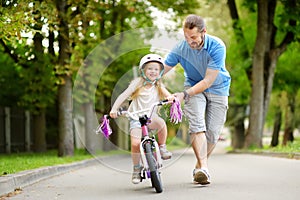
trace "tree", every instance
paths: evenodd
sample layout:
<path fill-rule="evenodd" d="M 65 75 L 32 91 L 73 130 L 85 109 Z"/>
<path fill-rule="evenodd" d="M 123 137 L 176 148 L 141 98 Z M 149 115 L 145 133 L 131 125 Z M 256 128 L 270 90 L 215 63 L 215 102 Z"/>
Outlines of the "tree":
<path fill-rule="evenodd" d="M 287 49 L 286 53 L 282 55 L 279 60 L 277 70 L 275 76 L 274 86 L 276 90 L 281 92 L 282 99 L 284 97 L 285 101 L 282 101 L 280 110 L 284 113 L 284 126 L 283 145 L 285 145 L 289 142 L 292 142 L 294 138 L 293 133 L 296 126 L 296 101 L 300 83 L 299 78 L 299 72 L 298 67 L 300 63 L 297 57 L 300 52 L 299 43 L 293 42 Z"/>
<path fill-rule="evenodd" d="M 247 131 L 244 147 L 248 147 L 253 146 L 262 147 L 262 138 L 263 128 L 268 107 L 274 79 L 274 73 L 279 56 L 285 51 L 288 45 L 298 37 L 297 32 L 299 25 L 299 19 L 295 16 L 299 16 L 299 2 L 294 0 L 290 1 L 265 1 L 259 0 L 257 1 L 250 0 L 246 1 L 243 1 L 250 11 L 255 12 L 257 11 L 257 31 L 255 44 L 252 59 L 252 66 L 250 70 L 251 84 L 250 115 L 249 129 Z M 233 0 L 227 2 L 232 5 Z M 228 7 L 232 9 L 233 5 Z M 243 30 L 238 28 L 238 31 Z M 242 24 L 237 22 L 240 26 Z"/>
<path fill-rule="evenodd" d="M 35 83 L 26 85 L 21 103 L 24 107 L 27 106 L 35 112 L 41 124 L 45 124 L 45 111 L 48 105 L 57 102 L 58 106 L 58 114 L 59 156 L 69 156 L 73 155 L 74 149 L 74 137 L 72 121 L 73 108 L 72 101 L 72 92 L 73 80 L 79 67 L 83 65 L 83 60 L 96 45 L 112 36 L 130 29 L 152 26 L 153 24 L 152 8 L 156 7 L 164 11 L 172 12 L 176 17 L 189 12 L 195 8 L 189 5 L 197 5 L 195 1 L 185 1 L 175 2 L 170 0 L 163 3 L 156 1 L 133 1 L 125 0 L 117 1 L 113 0 L 105 1 L 91 1 L 87 0 L 83 1 L 75 0 L 69 1 L 47 0 L 31 1 L 7 0 L 2 2 L 0 27 L 1 31 L 0 41 L 4 50 L 18 66 L 22 66 L 20 72 L 28 83 Z M 103 104 L 110 105 L 111 87 L 106 92 L 100 91 L 105 100 Z M 84 98 L 83 104 L 87 112 L 94 107 L 90 98 Z M 36 130 L 43 139 L 44 137 L 45 125 L 36 128 Z M 33 42 L 29 44 L 21 33 L 25 33 L 31 37 Z M 91 80 L 87 77 L 83 77 L 86 84 L 82 87 L 87 89 Z M 131 59 L 126 59 L 124 63 L 129 62 L 128 67 L 132 65 Z M 121 71 L 112 70 L 112 74 L 117 74 Z M 91 130 L 91 125 L 87 124 L 86 129 Z M 90 114 L 86 114 L 86 118 L 89 119 Z M 56 98 L 52 96 L 57 91 Z M 42 43 L 46 41 L 47 46 Z M 42 141 L 40 144 L 46 145 Z M 119 44 L 115 46 L 118 48 Z"/>
<path fill-rule="evenodd" d="M 274 74 L 278 59 L 281 54 L 285 52 L 288 45 L 297 38 L 297 27 L 300 26 L 298 17 L 300 12 L 299 7 L 299 2 L 295 0 L 289 1 L 281 1 L 282 15 L 279 15 L 280 23 L 276 24 L 275 12 L 278 1 L 258 1 L 257 4 L 258 9 L 257 26 L 258 26 L 256 39 L 256 44 L 254 49 L 253 60 L 252 85 L 252 92 L 250 106 L 251 109 L 250 114 L 250 121 L 248 133 L 247 132 L 245 147 L 248 147 L 254 145 L 260 147 L 262 146 L 262 137 L 263 127 L 270 100 L 271 91 L 273 86 Z M 289 15 L 284 14 L 289 12 Z M 277 36 L 281 34 L 281 37 Z"/>
<path fill-rule="evenodd" d="M 67 0 L 56 0 L 55 3 L 57 9 L 58 15 L 58 35 L 59 51 L 58 64 L 57 68 L 60 73 L 58 74 L 61 82 L 58 88 L 58 104 L 59 120 L 58 124 L 59 130 L 59 137 L 58 156 L 72 156 L 74 153 L 74 140 L 72 118 L 72 78 L 69 63 L 70 63 L 71 51 L 70 37 L 69 26 L 69 22 L 70 16 L 68 16 L 68 11 L 69 5 Z"/>
<path fill-rule="evenodd" d="M 20 67 L 18 71 L 20 79 L 22 79 L 23 93 L 15 104 L 14 107 L 17 104 L 27 109 L 32 113 L 33 123 L 34 150 L 38 152 L 46 151 L 46 109 L 48 105 L 53 103 L 54 87 L 54 75 L 52 72 L 53 68 L 49 60 L 44 54 L 42 44 L 43 36 L 41 33 L 43 22 L 41 21 L 42 17 L 39 7 L 39 0 L 35 3 L 28 1 L 18 2 L 20 1 L 4 1 L 2 5 L 3 13 L 1 27 L 4 33 L 0 39 L 1 44 L 4 48 L 4 52 L 8 54 L 15 63 L 15 65 Z M 32 31 L 32 40 L 33 44 L 26 45 L 27 41 L 27 38 L 22 37 L 21 32 Z M 32 13 L 32 16 L 28 16 L 27 13 Z M 13 25 L 10 23 L 15 22 Z M 18 37 L 12 37 L 16 35 Z M 7 29 L 6 27 L 11 27 Z"/>

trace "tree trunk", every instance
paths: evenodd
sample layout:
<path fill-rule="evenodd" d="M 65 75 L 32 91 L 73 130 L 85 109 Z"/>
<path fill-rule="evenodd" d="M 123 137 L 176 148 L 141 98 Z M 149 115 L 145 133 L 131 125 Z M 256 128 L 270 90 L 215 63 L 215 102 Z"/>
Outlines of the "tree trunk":
<path fill-rule="evenodd" d="M 287 145 L 288 142 L 293 142 L 294 138 L 293 133 L 294 128 L 295 110 L 295 103 L 296 93 L 294 94 L 288 94 L 288 102 L 285 115 L 285 126 L 283 140 L 283 144 L 284 146 Z"/>
<path fill-rule="evenodd" d="M 243 148 L 244 143 L 245 139 L 245 133 L 244 120 L 242 119 L 240 119 L 235 123 L 233 137 L 232 136 L 231 146 L 235 149 L 239 149 Z"/>
<path fill-rule="evenodd" d="M 42 111 L 38 114 L 36 114 L 32 116 L 33 118 L 33 127 L 34 145 L 34 151 L 37 152 L 44 152 L 47 150 L 46 137 L 46 118 L 45 111 Z"/>
<path fill-rule="evenodd" d="M 34 147 L 34 151 L 37 152 L 44 152 L 47 150 L 46 135 L 46 109 L 47 108 L 39 106 L 41 107 L 36 107 L 36 112 L 32 115 L 33 121 L 33 127 Z M 37 73 L 38 76 L 43 76 L 41 71 L 40 68 L 46 67 L 46 62 L 45 64 L 44 57 L 45 57 L 43 52 L 44 46 L 43 48 L 42 42 L 44 38 L 42 34 L 38 31 L 42 30 L 41 14 L 38 10 L 34 12 L 35 19 L 37 23 L 35 24 L 34 28 L 37 32 L 34 35 L 33 41 L 34 43 L 34 48 L 36 57 L 35 57 L 33 65 L 30 67 L 33 67 Z M 35 82 L 33 83 L 37 85 L 41 84 L 40 81 L 39 82 Z M 32 91 L 35 92 L 37 91 Z M 41 100 L 36 100 L 39 101 Z"/>
<path fill-rule="evenodd" d="M 239 149 L 243 148 L 244 143 L 245 139 L 245 124 L 244 126 L 245 114 L 246 106 L 244 105 L 230 105 L 231 108 L 229 112 L 228 111 L 228 116 L 233 122 L 233 126 L 231 142 L 231 146 L 235 149 Z"/>
<path fill-rule="evenodd" d="M 258 2 L 257 36 L 253 56 L 253 63 L 252 84 L 252 88 L 250 104 L 250 111 L 249 128 L 246 136 L 245 145 L 245 149 L 251 146 L 255 146 L 261 148 L 262 146 L 262 138 L 264 115 L 264 81 L 264 68 L 266 49 L 266 42 L 268 42 L 268 1 L 260 0 Z"/>
<path fill-rule="evenodd" d="M 279 136 L 281 125 L 281 123 L 282 119 L 281 121 L 282 112 L 279 106 L 277 109 L 277 111 L 275 115 L 275 120 L 273 128 L 273 131 L 271 143 L 271 147 L 276 147 L 279 143 Z"/>
<path fill-rule="evenodd" d="M 68 6 L 66 0 L 56 0 L 56 6 L 58 11 L 59 27 L 59 33 L 58 37 L 59 47 L 59 57 L 58 62 L 60 69 L 62 75 L 59 75 L 62 82 L 58 89 L 58 100 L 59 120 L 58 124 L 59 128 L 59 143 L 58 156 L 74 156 L 74 138 L 72 118 L 73 107 L 72 106 L 72 82 L 71 73 L 69 69 L 68 64 L 70 61 L 70 49 L 68 15 Z"/>
<path fill-rule="evenodd" d="M 270 60 L 270 64 L 269 64 L 264 67 L 268 69 L 267 70 L 268 72 L 264 74 L 268 74 L 266 78 L 265 88 L 264 103 L 264 120 L 265 120 L 267 113 L 269 105 L 270 99 L 272 92 L 273 85 L 275 73 L 275 70 L 279 56 L 279 52 L 276 50 L 272 50 L 270 53 L 269 58 Z"/>
<path fill-rule="evenodd" d="M 58 124 L 59 128 L 59 144 L 58 155 L 61 156 L 73 156 L 74 154 L 74 136 L 73 132 L 72 113 L 72 82 L 71 77 L 67 76 L 64 77 L 65 82 L 64 84 L 59 86 L 58 91 L 58 100 L 59 120 Z"/>
<path fill-rule="evenodd" d="M 273 86 L 273 82 L 278 58 L 280 54 L 280 50 L 279 49 L 275 47 L 275 38 L 277 29 L 273 24 L 277 2 L 278 1 L 268 1 L 268 31 L 268 35 L 266 43 L 266 48 L 264 72 L 264 78 L 265 84 L 264 91 L 263 120 L 264 118 L 263 124 L 264 124 L 268 109 L 271 95 Z"/>

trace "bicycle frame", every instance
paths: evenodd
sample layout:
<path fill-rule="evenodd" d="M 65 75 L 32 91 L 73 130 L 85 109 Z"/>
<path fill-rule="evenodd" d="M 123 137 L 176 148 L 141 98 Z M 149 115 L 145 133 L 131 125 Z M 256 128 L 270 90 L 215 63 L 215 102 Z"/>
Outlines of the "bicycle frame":
<path fill-rule="evenodd" d="M 151 138 L 149 134 L 147 124 L 149 119 L 147 119 L 147 116 L 143 116 L 145 117 L 140 118 L 142 133 L 142 140 L 140 144 L 141 159 L 145 169 L 149 172 L 149 168 L 145 153 L 141 153 L 145 151 L 144 150 L 145 143 L 149 142 L 154 145 L 155 149 L 154 153 L 155 153 L 156 158 L 157 162 L 157 168 L 161 168 L 162 166 L 162 162 L 161 155 L 160 153 L 158 144 L 154 137 Z M 147 174 L 148 178 L 150 178 L 150 174 L 148 172 Z"/>
<path fill-rule="evenodd" d="M 162 187 L 159 170 L 162 166 L 162 160 L 159 147 L 157 142 L 154 136 L 150 137 L 148 130 L 148 125 L 151 121 L 152 114 L 157 106 L 163 106 L 161 105 L 172 103 L 166 100 L 162 100 L 164 101 L 157 102 L 151 105 L 151 107 L 147 109 L 143 109 L 138 111 L 132 112 L 120 110 L 117 114 L 118 116 L 123 115 L 129 118 L 129 117 L 135 120 L 139 120 L 141 125 L 142 132 L 142 136 L 140 146 L 140 151 L 143 168 L 141 172 L 141 183 L 142 179 L 151 178 L 152 188 L 153 186 L 158 194 L 163 191 Z M 182 120 L 182 111 L 180 106 L 180 102 L 175 98 L 173 101 L 170 110 L 170 121 L 176 124 Z M 109 136 L 112 132 L 109 126 L 109 119 L 111 119 L 110 115 L 105 115 L 101 118 L 102 122 L 98 126 L 96 130 L 96 134 L 101 133 L 107 138 L 109 138 Z M 142 116 L 136 117 L 135 115 L 147 112 L 149 112 Z"/>
<path fill-rule="evenodd" d="M 151 178 L 152 185 L 154 186 L 157 192 L 162 192 L 162 185 L 161 185 L 159 172 L 157 170 L 162 167 L 162 160 L 159 147 L 157 142 L 154 136 L 150 137 L 148 130 L 148 124 L 150 123 L 152 115 L 154 111 L 156 106 L 161 106 L 169 103 L 168 100 L 164 100 L 153 104 L 150 108 L 151 109 L 144 109 L 136 112 L 122 111 L 119 112 L 118 115 L 124 115 L 131 118 L 136 120 L 137 118 L 133 115 L 135 114 L 142 113 L 149 110 L 148 114 L 139 117 L 139 120 L 141 124 L 142 133 L 142 137 L 140 145 L 140 152 L 143 169 L 141 175 L 142 179 Z M 151 146 L 151 153 L 154 157 L 155 161 L 155 167 L 153 163 L 152 161 L 151 163 L 152 166 L 149 166 L 149 155 L 147 155 L 147 146 L 149 147 L 148 142 Z M 154 176 L 155 174 L 156 178 L 152 177 L 152 175 Z M 149 151 L 148 154 L 150 153 Z"/>

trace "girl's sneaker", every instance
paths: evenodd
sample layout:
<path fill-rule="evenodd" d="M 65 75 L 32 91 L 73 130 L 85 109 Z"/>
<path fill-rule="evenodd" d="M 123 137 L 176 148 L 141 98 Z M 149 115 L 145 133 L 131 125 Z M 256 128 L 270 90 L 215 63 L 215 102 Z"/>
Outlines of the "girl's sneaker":
<path fill-rule="evenodd" d="M 134 166 L 133 169 L 132 178 L 132 182 L 133 184 L 137 184 L 141 182 L 141 173 L 142 167 L 140 166 Z"/>
<path fill-rule="evenodd" d="M 172 157 L 172 153 L 170 152 L 166 149 L 166 145 L 162 145 L 161 144 L 160 149 L 161 158 L 164 160 L 170 159 Z"/>
<path fill-rule="evenodd" d="M 198 184 L 205 185 L 210 184 L 210 176 L 207 170 L 203 169 L 194 169 L 193 174 L 194 182 Z"/>

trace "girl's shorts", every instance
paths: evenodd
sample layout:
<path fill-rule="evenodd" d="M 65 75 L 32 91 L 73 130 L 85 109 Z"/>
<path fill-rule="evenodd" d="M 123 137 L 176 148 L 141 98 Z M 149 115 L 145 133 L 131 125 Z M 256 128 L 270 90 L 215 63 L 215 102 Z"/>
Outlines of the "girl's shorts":
<path fill-rule="evenodd" d="M 130 125 L 130 130 L 136 128 L 141 128 L 141 124 L 140 124 L 139 120 L 130 119 L 129 121 Z"/>

